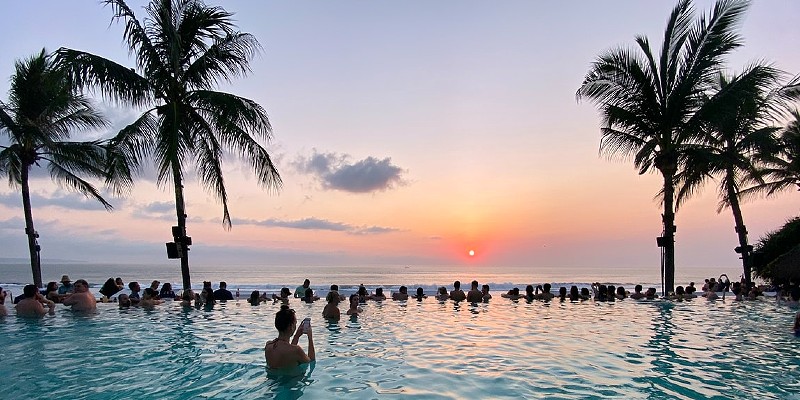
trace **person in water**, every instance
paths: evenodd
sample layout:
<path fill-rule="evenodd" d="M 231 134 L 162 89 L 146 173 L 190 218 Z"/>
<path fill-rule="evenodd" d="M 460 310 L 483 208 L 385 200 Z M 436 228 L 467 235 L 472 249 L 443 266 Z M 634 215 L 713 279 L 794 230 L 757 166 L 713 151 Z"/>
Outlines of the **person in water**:
<path fill-rule="evenodd" d="M 296 320 L 295 311 L 285 304 L 283 304 L 275 316 L 275 326 L 278 331 L 278 337 L 266 343 L 264 349 L 266 362 L 269 368 L 274 369 L 293 367 L 303 363 L 307 363 L 315 360 L 315 352 L 312 331 L 310 324 L 305 331 L 303 326 L 298 326 Z M 304 333 L 308 339 L 308 352 L 307 355 L 298 344 L 300 338 Z"/>
<path fill-rule="evenodd" d="M 89 286 L 87 281 L 83 279 L 78 279 L 74 284 L 74 293 L 65 298 L 63 302 L 64 305 L 71 306 L 73 311 L 90 312 L 96 311 L 96 304 L 97 302 L 94 296 L 89 291 Z"/>
<path fill-rule="evenodd" d="M 340 300 L 340 295 L 335 291 L 331 291 L 326 295 L 326 299 L 327 303 L 322 312 L 323 318 L 331 320 L 340 320 L 340 311 L 338 307 Z"/>
<path fill-rule="evenodd" d="M 795 316 L 794 322 L 794 326 L 793 328 L 794 334 L 800 336 L 800 312 L 798 312 Z"/>

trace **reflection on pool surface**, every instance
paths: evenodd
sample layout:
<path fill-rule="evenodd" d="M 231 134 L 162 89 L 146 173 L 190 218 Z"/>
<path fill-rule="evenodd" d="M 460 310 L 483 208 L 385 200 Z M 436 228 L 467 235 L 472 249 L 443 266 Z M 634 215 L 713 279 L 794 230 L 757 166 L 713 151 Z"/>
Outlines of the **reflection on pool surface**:
<path fill-rule="evenodd" d="M 243 301 L 216 305 L 212 310 L 183 309 L 171 301 L 150 312 L 138 308 L 120 310 L 113 304 L 100 304 L 97 315 L 78 316 L 63 308 L 39 321 L 8 317 L 0 321 L 3 361 L 0 365 L 0 383 L 3 398 L 302 398 L 444 398 L 678 398 L 800 398 L 800 339 L 790 333 L 794 310 L 765 301 L 746 302 L 693 300 L 688 302 L 638 302 L 627 300 L 608 303 L 514 302 L 497 297 L 487 304 L 440 302 L 434 300 L 368 303 L 360 317 L 327 324 L 320 316 L 324 301 L 308 304 L 292 301 L 299 319 L 311 315 L 318 361 L 290 373 L 277 374 L 266 370 L 263 349 L 265 341 L 277 336 L 272 322 L 279 305 L 267 304 L 253 307 Z"/>

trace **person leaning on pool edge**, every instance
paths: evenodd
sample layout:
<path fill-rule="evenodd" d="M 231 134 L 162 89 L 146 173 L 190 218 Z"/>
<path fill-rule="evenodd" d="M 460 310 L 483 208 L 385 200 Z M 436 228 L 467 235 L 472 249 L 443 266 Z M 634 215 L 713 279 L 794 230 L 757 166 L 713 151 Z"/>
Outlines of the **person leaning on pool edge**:
<path fill-rule="evenodd" d="M 315 360 L 315 351 L 313 341 L 311 325 L 305 332 L 302 326 L 297 326 L 295 311 L 284 304 L 276 314 L 275 319 L 275 326 L 279 334 L 277 338 L 267 342 L 264 349 L 266 362 L 269 368 L 276 369 L 296 366 L 303 363 L 307 363 Z M 299 339 L 304 333 L 308 338 L 308 354 L 306 354 L 298 344 Z M 294 337 L 291 336 L 294 330 Z"/>

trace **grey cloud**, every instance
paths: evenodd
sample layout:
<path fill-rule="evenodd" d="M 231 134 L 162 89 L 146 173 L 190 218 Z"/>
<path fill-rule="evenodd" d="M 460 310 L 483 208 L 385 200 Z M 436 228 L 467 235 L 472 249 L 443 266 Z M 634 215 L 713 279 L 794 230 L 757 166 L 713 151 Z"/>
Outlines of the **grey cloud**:
<path fill-rule="evenodd" d="M 368 235 L 388 233 L 398 231 L 396 228 L 380 227 L 375 226 L 371 227 L 364 227 L 356 226 L 339 222 L 334 222 L 322 219 L 311 217 L 297 220 L 281 220 L 272 218 L 265 220 L 239 219 L 234 219 L 233 224 L 243 224 L 270 227 L 275 227 L 305 230 L 323 230 L 339 232 L 344 232 L 356 235 Z"/>
<path fill-rule="evenodd" d="M 315 149 L 310 157 L 300 157 L 292 164 L 297 171 L 315 176 L 325 189 L 338 190 L 355 193 L 365 193 L 392 189 L 396 186 L 405 184 L 402 175 L 404 171 L 399 167 L 392 164 L 390 158 L 379 159 L 371 156 L 354 163 L 349 162 L 350 156 L 333 153 L 318 153 Z"/>
<path fill-rule="evenodd" d="M 92 211 L 105 209 L 101 203 L 93 199 L 87 198 L 80 193 L 58 191 L 48 196 L 43 196 L 37 193 L 31 193 L 31 204 L 33 209 L 50 206 L 76 210 L 87 210 Z M 14 208 L 22 208 L 22 199 L 20 193 L 13 192 L 11 193 L 0 194 L 0 204 Z M 104 198 L 116 209 L 119 209 L 119 205 L 122 201 L 116 201 L 104 194 Z"/>

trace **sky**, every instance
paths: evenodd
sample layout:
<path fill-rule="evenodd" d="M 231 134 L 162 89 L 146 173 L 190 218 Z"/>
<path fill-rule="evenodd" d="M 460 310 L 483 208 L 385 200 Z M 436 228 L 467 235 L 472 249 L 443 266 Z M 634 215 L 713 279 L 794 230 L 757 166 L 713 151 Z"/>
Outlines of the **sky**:
<path fill-rule="evenodd" d="M 608 268 L 634 266 L 659 268 L 660 254 L 655 239 L 661 232 L 661 205 L 655 198 L 662 184 L 658 174 L 639 175 L 630 161 L 599 154 L 600 119 L 593 103 L 577 101 L 575 94 L 594 58 L 612 47 L 632 46 L 635 35 L 647 35 L 657 52 L 673 1 L 614 0 L 610 1 L 259 1 L 231 0 L 219 3 L 232 13 L 240 30 L 255 35 L 263 47 L 248 76 L 218 88 L 258 101 L 268 112 L 274 133 L 266 147 L 277 162 L 284 186 L 276 192 L 260 189 L 246 165 L 234 156 L 225 157 L 225 175 L 234 227 L 223 229 L 221 206 L 191 174 L 185 185 L 192 264 L 339 265 L 450 265 Z M 168 263 L 164 243 L 172 240 L 170 227 L 176 223 L 172 188 L 157 185 L 151 171 L 141 174 L 132 193 L 124 197 L 109 196 L 113 212 L 53 183 L 45 171 L 37 171 L 32 181 L 33 211 L 44 260 L 129 263 Z M 46 49 L 51 52 L 63 46 L 98 54 L 128 66 L 135 66 L 122 40 L 123 26 L 111 22 L 112 10 L 93 0 L 7 2 L 0 17 L 0 97 L 5 101 L 15 61 Z M 716 186 L 711 184 L 677 211 L 676 272 L 694 267 L 740 268 L 733 219 L 728 209 L 718 214 Z M 740 71 L 751 62 L 764 59 L 793 75 L 800 71 L 796 40 L 800 35 L 800 2 L 765 0 L 752 4 L 740 30 L 746 44 L 727 59 L 731 72 Z M 758 199 L 742 206 L 751 242 L 796 216 L 800 199 L 792 190 L 769 199 Z M 0 258 L 24 258 L 28 255 L 19 189 L 3 184 L 0 188 Z M 117 130 L 136 118 L 136 111 L 107 102 L 97 102 Z M 76 133 L 75 138 L 110 137 L 110 132 Z M 143 19 L 143 1 L 130 1 L 131 8 Z M 696 1 L 697 12 L 708 12 L 712 1 Z"/>

